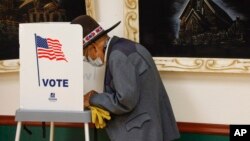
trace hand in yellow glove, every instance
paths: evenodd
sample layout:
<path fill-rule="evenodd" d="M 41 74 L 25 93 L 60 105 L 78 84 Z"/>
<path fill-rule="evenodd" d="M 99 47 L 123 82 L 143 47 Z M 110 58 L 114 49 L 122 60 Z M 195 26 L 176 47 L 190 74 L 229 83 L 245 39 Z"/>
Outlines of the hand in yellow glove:
<path fill-rule="evenodd" d="M 93 106 L 89 106 L 89 109 L 90 107 L 92 118 L 91 116 L 92 120 L 92 123 L 94 123 L 97 129 L 98 128 L 103 128 L 107 125 L 106 124 L 105 120 L 110 120 L 111 118 L 109 112 L 100 108 Z"/>

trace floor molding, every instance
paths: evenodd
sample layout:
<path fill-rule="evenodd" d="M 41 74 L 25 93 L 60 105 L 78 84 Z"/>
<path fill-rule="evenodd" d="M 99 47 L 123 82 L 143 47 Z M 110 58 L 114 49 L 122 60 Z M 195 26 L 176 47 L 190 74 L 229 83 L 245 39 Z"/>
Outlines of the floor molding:
<path fill-rule="evenodd" d="M 229 135 L 229 125 L 219 124 L 198 123 L 187 122 L 177 122 L 178 127 L 181 133 L 193 133 L 202 134 L 221 135 Z M 0 114 L 0 125 L 15 125 L 17 124 L 15 120 L 14 121 L 15 117 L 13 116 L 1 116 Z M 55 123 L 55 126 L 60 127 L 80 127 L 78 128 L 84 127 L 83 124 L 77 123 Z M 41 122 L 23 122 L 23 124 L 31 126 L 41 126 Z M 46 125 L 49 125 L 49 123 L 46 123 Z M 94 126 L 92 125 L 91 125 L 92 127 Z"/>
<path fill-rule="evenodd" d="M 183 122 L 177 122 L 179 130 L 181 131 L 179 132 L 186 133 L 195 133 L 204 134 L 221 135 L 225 135 L 229 136 L 229 125 L 219 124 L 200 123 Z"/>

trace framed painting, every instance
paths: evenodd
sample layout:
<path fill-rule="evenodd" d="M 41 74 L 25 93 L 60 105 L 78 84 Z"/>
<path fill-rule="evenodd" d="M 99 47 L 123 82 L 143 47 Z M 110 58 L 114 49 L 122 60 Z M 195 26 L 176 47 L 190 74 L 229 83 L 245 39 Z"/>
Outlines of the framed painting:
<path fill-rule="evenodd" d="M 0 0 L 0 72 L 14 72 L 19 71 L 19 50 L 18 35 L 18 31 L 19 23 L 24 23 L 47 22 L 69 22 L 76 17 L 83 14 L 87 14 L 94 17 L 94 5 L 92 0 L 73 0 L 75 1 L 67 0 Z"/>
<path fill-rule="evenodd" d="M 135 41 L 139 42 L 147 48 L 153 56 L 159 71 L 175 71 L 198 72 L 211 72 L 234 73 L 250 73 L 250 8 L 249 10 L 250 1 L 246 0 L 157 0 L 153 1 L 149 0 L 124 0 L 124 23 L 125 37 Z"/>

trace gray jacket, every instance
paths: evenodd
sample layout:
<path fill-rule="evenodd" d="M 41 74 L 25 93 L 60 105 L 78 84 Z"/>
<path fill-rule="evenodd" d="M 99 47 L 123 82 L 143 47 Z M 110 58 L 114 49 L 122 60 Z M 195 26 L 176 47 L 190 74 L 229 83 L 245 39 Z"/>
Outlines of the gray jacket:
<path fill-rule="evenodd" d="M 107 109 L 112 115 L 112 119 L 108 123 L 106 130 L 111 140 L 112 141 L 170 141 L 179 138 L 179 133 L 169 99 L 157 69 L 150 53 L 141 45 L 123 38 L 113 37 L 108 48 L 106 69 L 104 86 L 105 84 L 104 92 L 92 96 L 90 100 L 90 104 Z"/>

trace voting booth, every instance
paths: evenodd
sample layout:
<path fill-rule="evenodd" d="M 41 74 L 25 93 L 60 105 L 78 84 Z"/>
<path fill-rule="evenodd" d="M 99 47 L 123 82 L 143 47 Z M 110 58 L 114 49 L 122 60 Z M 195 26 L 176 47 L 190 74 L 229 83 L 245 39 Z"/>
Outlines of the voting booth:
<path fill-rule="evenodd" d="M 20 108 L 16 112 L 16 121 L 18 121 L 18 125 L 16 135 L 16 141 L 19 140 L 22 121 L 42 121 L 51 122 L 51 133 L 50 140 L 53 140 L 53 134 L 54 122 L 80 122 L 85 123 L 85 140 L 89 141 L 88 124 L 91 120 L 90 113 L 89 111 L 83 111 L 83 92 L 84 94 L 83 71 L 82 40 L 83 36 L 82 27 L 79 25 L 67 23 L 28 23 L 26 24 L 20 24 L 19 27 L 20 60 Z"/>
<path fill-rule="evenodd" d="M 76 111 L 83 111 L 83 82 L 82 39 L 82 29 L 80 25 L 75 25 L 64 23 L 48 23 L 46 24 L 42 23 L 38 23 L 34 24 L 20 24 L 20 32 L 19 37 L 20 49 L 20 109 L 47 110 L 53 110 Z"/>

